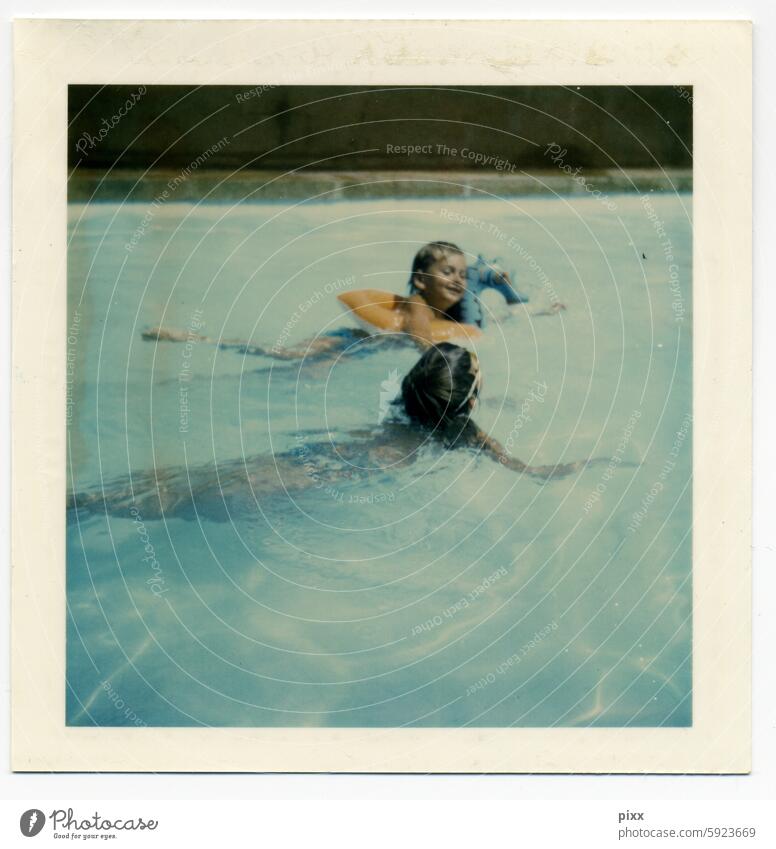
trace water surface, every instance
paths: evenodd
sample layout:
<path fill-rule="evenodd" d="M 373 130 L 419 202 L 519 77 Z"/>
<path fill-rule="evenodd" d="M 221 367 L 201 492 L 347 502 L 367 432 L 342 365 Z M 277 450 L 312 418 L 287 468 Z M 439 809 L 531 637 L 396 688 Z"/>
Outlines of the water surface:
<path fill-rule="evenodd" d="M 194 512 L 159 516 L 139 499 L 126 515 L 82 514 L 67 525 L 67 723 L 73 725 L 352 726 L 679 726 L 691 723 L 691 197 L 617 196 L 615 213 L 593 199 L 428 200 L 231 205 L 69 205 L 69 477 L 74 489 L 107 488 L 129 475 L 140 491 L 159 469 L 177 486 L 216 480 Z M 544 464 L 601 456 L 614 459 L 563 480 L 543 482 L 506 470 L 486 458 L 424 446 L 414 459 L 374 473 L 326 481 L 332 467 L 315 446 L 353 442 L 350 430 L 375 430 L 396 382 L 418 358 L 414 349 L 394 346 L 322 362 L 286 363 L 198 344 L 143 342 L 139 332 L 159 323 L 217 337 L 287 344 L 348 324 L 334 293 L 360 286 L 405 292 L 411 258 L 421 243 L 440 238 L 454 241 L 473 254 L 502 257 L 537 307 L 557 297 L 569 308 L 558 317 L 507 316 L 496 295 L 485 295 L 494 314 L 478 350 L 486 379 L 475 419 L 527 463 Z M 215 475 L 243 474 L 265 483 L 224 504 Z M 298 459 L 296 471 L 286 464 L 273 485 L 272 453 Z"/>

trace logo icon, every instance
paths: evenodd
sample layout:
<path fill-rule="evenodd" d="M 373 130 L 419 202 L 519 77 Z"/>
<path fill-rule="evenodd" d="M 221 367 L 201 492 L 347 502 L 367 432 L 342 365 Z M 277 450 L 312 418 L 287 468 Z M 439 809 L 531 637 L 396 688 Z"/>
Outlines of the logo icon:
<path fill-rule="evenodd" d="M 379 412 L 377 420 L 378 424 L 382 423 L 390 411 L 391 402 L 395 399 L 401 387 L 400 383 L 398 370 L 395 369 L 390 371 L 388 377 L 381 382 L 379 401 Z"/>
<path fill-rule="evenodd" d="M 43 812 L 38 809 L 29 809 L 22 814 L 20 818 L 20 829 L 22 834 L 28 837 L 33 837 L 40 833 L 44 826 L 46 818 Z"/>

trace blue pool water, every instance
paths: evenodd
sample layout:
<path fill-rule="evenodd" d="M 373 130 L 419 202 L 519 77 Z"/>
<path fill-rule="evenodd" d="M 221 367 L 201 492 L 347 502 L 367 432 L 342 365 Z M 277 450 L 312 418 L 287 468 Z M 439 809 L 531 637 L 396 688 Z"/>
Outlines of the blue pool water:
<path fill-rule="evenodd" d="M 355 726 L 679 726 L 691 724 L 691 196 L 615 196 L 616 211 L 591 198 L 474 199 L 223 205 L 69 205 L 68 449 L 70 485 L 74 490 L 115 489 L 117 479 L 161 469 L 179 486 L 240 464 L 261 469 L 273 452 L 286 458 L 283 475 L 308 486 L 260 487 L 233 509 L 160 516 L 137 507 L 132 515 L 82 514 L 67 525 L 67 720 L 70 725 Z M 531 465 L 598 457 L 612 460 L 561 480 L 537 481 L 461 451 L 421 450 L 415 462 L 331 485 L 316 479 L 316 442 L 352 443 L 351 429 L 376 429 L 397 381 L 418 357 L 413 348 L 379 347 L 368 355 L 291 364 L 199 343 L 148 342 L 139 334 L 155 324 L 263 344 L 290 343 L 349 324 L 334 293 L 364 286 L 404 293 L 412 256 L 422 243 L 438 238 L 456 241 L 468 252 L 501 257 L 537 308 L 558 297 L 568 310 L 551 318 L 507 313 L 495 292 L 484 296 L 495 317 L 477 346 L 485 380 L 475 420 Z"/>

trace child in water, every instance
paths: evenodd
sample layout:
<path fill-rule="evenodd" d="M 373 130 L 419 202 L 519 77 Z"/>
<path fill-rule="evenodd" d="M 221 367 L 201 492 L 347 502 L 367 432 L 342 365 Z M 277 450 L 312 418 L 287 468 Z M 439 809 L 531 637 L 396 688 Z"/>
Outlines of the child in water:
<path fill-rule="evenodd" d="M 261 501 L 314 488 L 337 492 L 342 485 L 355 480 L 393 473 L 394 468 L 413 465 L 422 447 L 435 443 L 441 450 L 466 449 L 484 455 L 511 470 L 539 479 L 563 477 L 596 461 L 583 461 L 551 466 L 529 466 L 513 456 L 475 424 L 471 417 L 481 390 L 482 378 L 477 355 L 449 342 L 429 347 L 402 381 L 400 396 L 394 402 L 399 416 L 370 431 L 350 431 L 342 441 L 323 440 L 311 443 L 302 438 L 298 447 L 275 455 L 262 455 L 197 467 L 163 468 L 137 473 L 90 491 L 68 494 L 68 521 L 78 521 L 93 513 L 156 519 L 164 517 L 205 518 L 217 521 L 230 521 L 238 515 L 257 515 Z"/>
<path fill-rule="evenodd" d="M 359 290 L 338 296 L 354 313 L 371 325 L 382 327 L 390 332 L 395 341 L 396 334 L 404 334 L 422 350 L 434 344 L 457 337 L 476 339 L 484 322 L 479 295 L 486 286 L 499 291 L 509 304 L 523 303 L 528 299 L 513 290 L 508 274 L 496 266 L 487 264 L 480 256 L 474 266 L 468 267 L 463 251 L 452 242 L 436 241 L 427 244 L 418 251 L 413 261 L 409 282 L 409 297 L 384 293 L 374 290 Z M 363 350 L 364 346 L 356 343 L 365 340 L 379 344 L 386 342 L 385 338 L 359 329 L 340 329 L 300 343 L 293 347 L 265 347 L 237 340 L 214 340 L 204 336 L 161 328 L 155 328 L 142 334 L 144 339 L 151 340 L 214 342 L 224 348 L 236 348 L 243 352 L 287 360 L 313 357 L 342 352 L 348 349 Z M 553 304 L 549 309 L 532 315 L 548 315 L 565 308 L 560 304 Z"/>
<path fill-rule="evenodd" d="M 410 293 L 409 303 L 415 298 L 431 310 L 421 308 L 424 319 L 413 327 L 409 321 L 407 333 L 411 327 L 428 341 L 438 342 L 443 340 L 438 338 L 430 339 L 423 325 L 439 318 L 467 327 L 475 326 L 481 329 L 485 324 L 485 318 L 481 303 L 481 293 L 487 288 L 498 291 L 509 305 L 522 304 L 528 301 L 528 297 L 517 292 L 513 287 L 508 274 L 495 262 L 487 263 L 480 254 L 472 266 L 466 264 L 464 254 L 458 246 L 449 242 L 437 241 L 426 244 L 415 256 L 409 283 Z M 533 312 L 535 316 L 553 314 L 565 308 L 561 303 L 553 303 L 549 309 Z M 464 285 L 462 293 L 459 283 L 451 289 L 450 280 L 454 272 L 460 282 L 462 268 Z"/>

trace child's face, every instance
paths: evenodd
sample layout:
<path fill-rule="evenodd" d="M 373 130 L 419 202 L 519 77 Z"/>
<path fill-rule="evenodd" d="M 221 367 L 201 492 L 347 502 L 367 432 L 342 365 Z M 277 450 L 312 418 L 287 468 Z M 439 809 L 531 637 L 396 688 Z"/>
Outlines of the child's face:
<path fill-rule="evenodd" d="M 424 272 L 415 274 L 414 285 L 424 299 L 432 309 L 444 312 L 460 301 L 465 293 L 467 277 L 467 265 L 464 255 L 451 253 L 444 256 L 437 260 Z"/>

